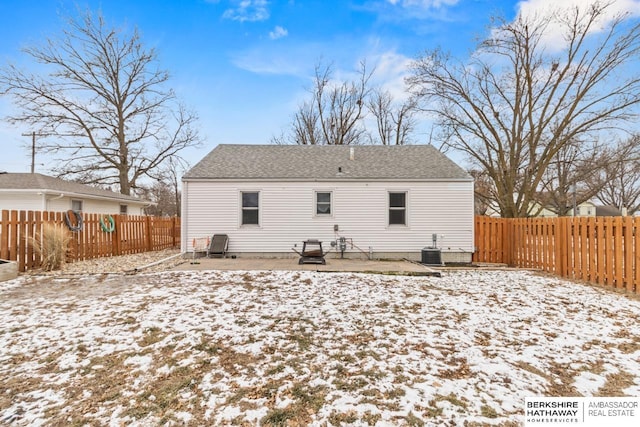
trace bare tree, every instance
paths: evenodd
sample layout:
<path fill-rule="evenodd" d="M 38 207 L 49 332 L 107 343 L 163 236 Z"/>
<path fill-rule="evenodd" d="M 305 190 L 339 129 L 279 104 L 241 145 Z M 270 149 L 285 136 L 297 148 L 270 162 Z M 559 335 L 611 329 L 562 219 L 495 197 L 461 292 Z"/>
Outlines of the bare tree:
<path fill-rule="evenodd" d="M 541 182 L 541 192 L 537 198 L 538 206 L 548 208 L 560 216 L 565 216 L 573 212 L 574 207 L 593 198 L 600 190 L 604 183 L 600 178 L 601 173 L 608 161 L 610 154 L 610 149 L 596 142 L 590 145 L 586 142 L 572 141 L 559 149 L 546 171 Z"/>
<path fill-rule="evenodd" d="M 338 83 L 333 81 L 331 66 L 316 65 L 313 86 L 309 91 L 311 95 L 311 99 L 303 103 L 294 116 L 289 134 L 285 133 L 278 138 L 272 138 L 272 142 L 279 144 L 322 145 L 343 145 L 358 144 L 362 142 L 366 131 L 362 122 L 365 112 L 365 104 L 369 91 L 368 83 L 372 73 L 367 71 L 365 62 L 361 62 L 357 80 Z"/>
<path fill-rule="evenodd" d="M 493 200 L 495 200 L 495 191 L 492 183 L 484 171 L 475 169 L 467 171 L 474 179 L 474 211 L 476 215 L 486 215 L 492 204 Z"/>
<path fill-rule="evenodd" d="M 585 8 L 576 7 L 548 15 L 529 18 L 518 16 L 512 24 L 499 20 L 500 26 L 484 41 L 469 62 L 457 62 L 439 51 L 429 52 L 413 63 L 413 74 L 408 80 L 412 89 L 422 102 L 422 108 L 436 116 L 448 146 L 466 153 L 477 167 L 486 172 L 495 187 L 497 204 L 503 217 L 521 217 L 529 215 L 546 173 L 561 149 L 576 140 L 594 140 L 598 131 L 619 126 L 632 117 L 631 111 L 640 101 L 640 75 L 631 69 L 630 64 L 637 59 L 640 52 L 640 27 L 636 21 L 629 23 L 627 15 L 620 15 L 603 26 L 603 17 L 610 4 L 599 3 Z M 543 38 L 551 23 L 561 25 L 566 46 L 558 51 L 544 48 Z"/>
<path fill-rule="evenodd" d="M 54 173 L 74 179 L 80 178 L 86 183 L 105 185 L 118 185 L 122 194 L 130 194 L 132 189 L 139 187 L 141 178 L 151 175 L 169 159 L 176 156 L 182 149 L 199 144 L 195 115 L 178 102 L 174 93 L 165 87 L 169 77 L 168 73 L 157 67 L 157 57 L 154 49 L 145 49 L 136 30 L 129 34 L 120 29 L 108 28 L 102 15 L 94 16 L 89 11 L 79 20 L 70 19 L 61 39 L 49 39 L 43 46 L 24 49 L 26 54 L 50 71 L 45 75 L 30 74 L 12 65 L 0 69 L 0 93 L 11 95 L 19 109 L 18 113 L 8 118 L 9 122 L 27 124 L 38 134 L 54 135 L 38 148 L 57 157 Z"/>
<path fill-rule="evenodd" d="M 375 144 L 392 145 L 400 145 L 411 142 L 411 137 L 416 125 L 415 114 L 417 110 L 417 100 L 412 97 L 403 102 L 396 102 L 390 93 L 380 88 L 372 88 L 369 83 L 375 71 L 368 71 L 365 62 L 361 62 L 355 80 L 338 82 L 334 80 L 331 66 L 316 65 L 313 84 L 309 91 L 311 98 L 302 103 L 295 114 L 289 131 L 278 137 L 272 138 L 272 142 L 279 144 L 320 145 L 342 145 L 359 144 L 367 142 Z M 364 122 L 369 118 L 375 119 L 375 132 L 368 131 Z"/>
<path fill-rule="evenodd" d="M 640 135 L 636 135 L 621 143 L 612 152 L 601 173 L 600 180 L 602 184 L 598 189 L 597 198 L 602 204 L 607 205 L 614 206 L 619 208 L 626 207 L 630 214 L 636 213 L 640 208 Z"/>
<path fill-rule="evenodd" d="M 379 141 L 382 145 L 403 145 L 411 142 L 410 138 L 416 124 L 415 115 L 417 104 L 416 98 L 412 97 L 395 108 L 393 96 L 387 91 L 376 89 L 372 91 L 367 103 L 368 108 L 376 121 L 377 136 Z M 376 140 L 372 137 L 372 141 Z"/>

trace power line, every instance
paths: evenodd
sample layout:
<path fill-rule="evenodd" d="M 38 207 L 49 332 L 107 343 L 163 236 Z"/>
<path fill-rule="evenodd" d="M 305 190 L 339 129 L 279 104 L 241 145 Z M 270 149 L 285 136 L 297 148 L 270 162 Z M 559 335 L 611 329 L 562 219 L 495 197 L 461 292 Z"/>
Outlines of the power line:
<path fill-rule="evenodd" d="M 31 161 L 31 173 L 33 174 L 35 171 L 35 163 L 36 141 L 36 136 L 42 137 L 53 136 L 84 136 L 77 134 L 68 134 L 68 135 L 56 133 L 37 133 L 35 131 L 28 133 L 22 133 L 21 136 L 32 136 Z"/>

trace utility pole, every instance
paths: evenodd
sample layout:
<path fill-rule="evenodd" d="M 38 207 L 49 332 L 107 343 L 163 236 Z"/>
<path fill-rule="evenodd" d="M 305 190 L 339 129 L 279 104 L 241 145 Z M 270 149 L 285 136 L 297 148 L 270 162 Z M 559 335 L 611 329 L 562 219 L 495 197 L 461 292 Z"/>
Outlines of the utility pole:
<path fill-rule="evenodd" d="M 35 173 L 35 163 L 36 141 L 36 132 L 34 131 L 30 133 L 23 133 L 22 136 L 32 136 L 31 158 L 31 174 Z M 47 136 L 50 134 L 38 134 L 38 136 Z"/>
<path fill-rule="evenodd" d="M 34 174 L 35 172 L 35 145 L 36 135 L 34 130 L 32 133 L 32 144 L 31 163 L 31 174 Z"/>
<path fill-rule="evenodd" d="M 31 174 L 35 173 L 35 164 L 36 142 L 36 136 L 43 137 L 51 136 L 68 137 L 81 137 L 85 135 L 77 134 L 69 134 L 47 133 L 36 133 L 34 130 L 30 133 L 23 133 L 22 136 L 32 136 L 31 159 Z"/>

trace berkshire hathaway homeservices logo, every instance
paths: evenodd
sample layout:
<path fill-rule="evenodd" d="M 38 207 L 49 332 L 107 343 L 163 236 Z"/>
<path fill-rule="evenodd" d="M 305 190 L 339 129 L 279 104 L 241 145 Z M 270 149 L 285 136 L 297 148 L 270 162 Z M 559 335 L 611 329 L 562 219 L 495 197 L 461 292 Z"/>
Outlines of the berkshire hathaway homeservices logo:
<path fill-rule="evenodd" d="M 640 425 L 640 397 L 608 397 L 604 398 L 596 397 L 527 397 L 525 401 L 525 426 L 555 426 L 571 424 L 586 427 L 608 425 L 613 425 L 617 427 L 636 426 Z"/>

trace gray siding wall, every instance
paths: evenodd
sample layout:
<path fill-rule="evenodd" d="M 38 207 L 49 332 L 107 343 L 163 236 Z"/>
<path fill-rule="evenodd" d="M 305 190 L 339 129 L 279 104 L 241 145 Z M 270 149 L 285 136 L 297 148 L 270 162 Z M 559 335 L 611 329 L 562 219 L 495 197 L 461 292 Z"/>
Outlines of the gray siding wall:
<path fill-rule="evenodd" d="M 439 247 L 445 252 L 470 253 L 474 250 L 473 233 L 474 216 L 473 207 L 473 182 L 467 182 L 268 182 L 254 183 L 250 182 L 190 181 L 183 183 L 182 252 L 191 252 L 193 239 L 220 233 L 229 235 L 229 252 L 261 254 L 292 253 L 291 249 L 295 244 L 300 250 L 302 241 L 310 238 L 322 240 L 326 251 L 330 241 L 335 240 L 334 225 L 339 227 L 337 235 L 352 239 L 356 245 L 366 251 L 371 247 L 374 253 L 394 254 L 419 253 L 422 248 L 431 245 L 433 232 L 439 235 Z M 258 191 L 260 195 L 260 226 L 241 226 L 241 191 Z M 400 226 L 388 224 L 388 191 L 406 191 L 408 225 Z M 315 191 L 332 191 L 332 216 L 315 216 Z M 358 252 L 355 248 L 348 251 Z"/>

